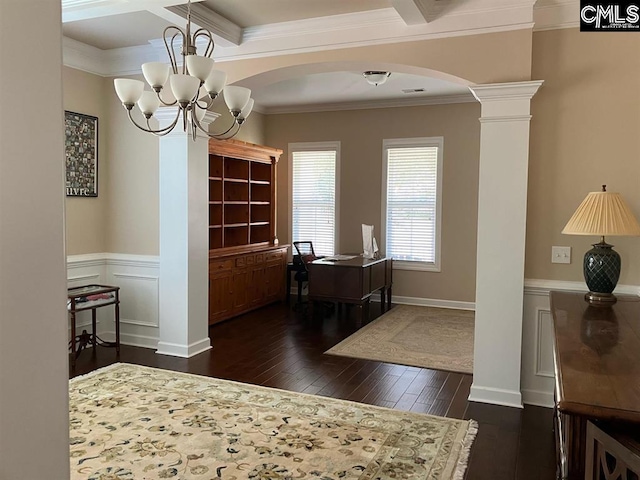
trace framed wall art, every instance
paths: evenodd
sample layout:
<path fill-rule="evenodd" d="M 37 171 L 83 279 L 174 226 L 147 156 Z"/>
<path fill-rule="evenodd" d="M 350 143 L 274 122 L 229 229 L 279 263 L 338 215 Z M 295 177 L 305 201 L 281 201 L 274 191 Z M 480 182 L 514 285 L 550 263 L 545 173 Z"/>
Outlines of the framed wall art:
<path fill-rule="evenodd" d="M 65 148 L 66 170 L 66 196 L 98 197 L 98 118 L 80 113 L 65 111 Z"/>

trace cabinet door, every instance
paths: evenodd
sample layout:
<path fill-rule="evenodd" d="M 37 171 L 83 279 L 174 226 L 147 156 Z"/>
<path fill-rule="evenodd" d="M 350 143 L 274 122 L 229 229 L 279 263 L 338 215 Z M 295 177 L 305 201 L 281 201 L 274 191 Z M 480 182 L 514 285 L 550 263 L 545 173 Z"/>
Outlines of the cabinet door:
<path fill-rule="evenodd" d="M 266 296 L 268 300 L 278 300 L 284 298 L 284 265 L 281 261 L 276 263 L 270 263 L 266 264 L 265 273 L 265 282 Z"/>
<path fill-rule="evenodd" d="M 234 312 L 241 312 L 246 310 L 248 306 L 250 295 L 248 289 L 248 270 L 245 268 L 238 268 L 233 272 L 232 289 L 232 300 Z"/>
<path fill-rule="evenodd" d="M 232 275 L 230 270 L 226 271 L 221 271 L 210 277 L 209 282 L 209 325 L 228 318 L 232 313 L 233 304 L 231 292 L 232 292 Z"/>
<path fill-rule="evenodd" d="M 266 297 L 265 278 L 265 272 L 264 265 L 261 264 L 253 267 L 250 272 L 250 277 L 248 286 L 249 290 L 250 301 L 251 307 L 256 307 L 261 306 L 264 302 Z"/>

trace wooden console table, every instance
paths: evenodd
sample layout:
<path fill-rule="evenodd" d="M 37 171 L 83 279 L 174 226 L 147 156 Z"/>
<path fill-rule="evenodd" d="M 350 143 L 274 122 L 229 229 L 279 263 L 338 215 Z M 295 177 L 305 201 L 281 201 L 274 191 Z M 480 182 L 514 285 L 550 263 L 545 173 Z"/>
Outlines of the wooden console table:
<path fill-rule="evenodd" d="M 323 259 L 316 260 L 307 265 L 309 276 L 309 299 L 312 303 L 316 301 L 325 301 L 352 304 L 357 305 L 358 309 L 357 325 L 361 326 L 363 320 L 368 322 L 370 297 L 373 293 L 380 291 L 383 313 L 385 309 L 385 294 L 386 296 L 386 304 L 391 308 L 392 286 L 392 258 L 368 259 L 358 256 L 352 259 L 335 261 Z"/>
<path fill-rule="evenodd" d="M 99 285 L 85 285 L 87 286 L 68 288 L 68 309 L 70 314 L 71 332 L 71 339 L 69 343 L 69 347 L 71 351 L 71 358 L 72 366 L 75 366 L 76 358 L 84 348 L 90 344 L 95 348 L 98 345 L 109 347 L 115 347 L 118 355 L 120 351 L 119 287 L 115 286 Z M 115 342 L 107 342 L 100 339 L 96 333 L 96 309 L 110 305 L 114 305 L 115 325 L 116 335 Z M 92 332 L 88 333 L 85 329 L 80 335 L 76 335 L 76 313 L 91 309 L 92 321 Z"/>
<path fill-rule="evenodd" d="M 550 296 L 555 338 L 554 343 L 554 355 L 556 386 L 555 392 L 556 402 L 555 428 L 558 460 L 558 478 L 574 480 L 589 478 L 599 479 L 638 478 L 623 476 L 611 476 L 599 473 L 601 457 L 593 454 L 607 447 L 606 442 L 598 444 L 603 448 L 594 448 L 593 443 L 599 436 L 587 433 L 600 430 L 610 438 L 627 438 L 626 444 L 640 443 L 640 297 L 620 296 L 613 306 L 595 306 L 585 301 L 583 293 L 551 292 Z M 621 442 L 622 448 L 607 451 L 619 468 L 631 468 L 635 453 Z"/>

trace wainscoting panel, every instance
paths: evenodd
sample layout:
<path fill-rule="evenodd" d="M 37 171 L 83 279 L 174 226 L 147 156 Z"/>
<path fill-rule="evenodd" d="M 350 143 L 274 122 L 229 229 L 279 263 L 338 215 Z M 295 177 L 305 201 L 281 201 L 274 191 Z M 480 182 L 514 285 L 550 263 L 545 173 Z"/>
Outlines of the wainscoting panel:
<path fill-rule="evenodd" d="M 159 258 L 155 256 L 146 256 L 103 253 L 87 255 L 69 256 L 67 260 L 68 278 L 69 287 L 95 283 L 120 286 L 120 311 L 121 343 L 156 349 L 159 336 L 159 316 L 158 312 L 159 298 Z M 110 341 L 115 340 L 114 306 L 109 306 L 97 309 L 98 334 L 102 339 Z M 91 317 L 90 312 L 82 312 L 77 317 L 77 328 L 81 329 L 91 325 Z"/>

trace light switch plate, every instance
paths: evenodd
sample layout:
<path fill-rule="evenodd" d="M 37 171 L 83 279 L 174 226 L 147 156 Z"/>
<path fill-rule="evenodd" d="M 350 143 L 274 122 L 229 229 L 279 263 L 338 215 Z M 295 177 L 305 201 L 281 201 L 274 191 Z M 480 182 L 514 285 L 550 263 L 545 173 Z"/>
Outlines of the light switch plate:
<path fill-rule="evenodd" d="M 552 246 L 552 256 L 551 263 L 570 264 L 571 262 L 571 247 L 556 246 Z"/>

